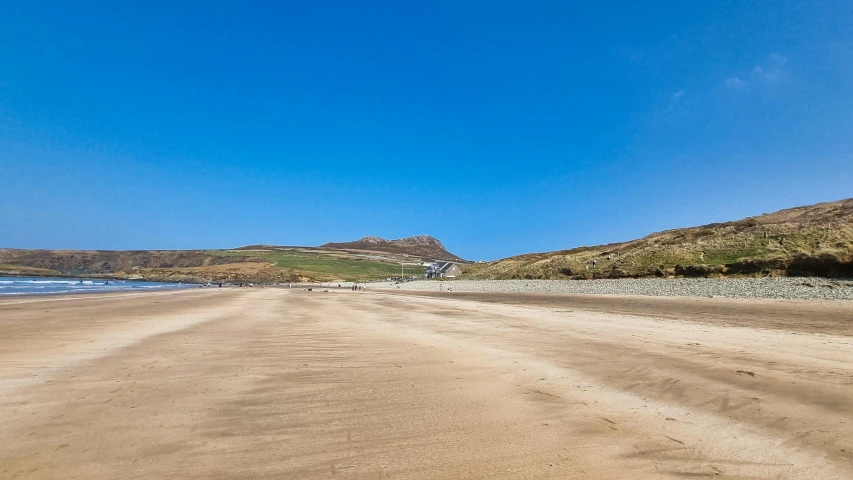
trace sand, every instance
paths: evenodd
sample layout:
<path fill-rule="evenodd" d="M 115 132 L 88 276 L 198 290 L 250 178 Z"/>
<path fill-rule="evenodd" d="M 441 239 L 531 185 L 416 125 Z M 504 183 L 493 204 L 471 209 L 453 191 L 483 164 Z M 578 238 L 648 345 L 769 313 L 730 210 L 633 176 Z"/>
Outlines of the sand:
<path fill-rule="evenodd" d="M 722 299 L 560 296 L 418 295 L 386 292 L 314 291 L 256 288 L 38 298 L 0 299 L 0 479 L 102 478 L 461 479 L 655 479 L 660 478 L 853 479 L 853 306 L 849 302 L 741 301 Z"/>

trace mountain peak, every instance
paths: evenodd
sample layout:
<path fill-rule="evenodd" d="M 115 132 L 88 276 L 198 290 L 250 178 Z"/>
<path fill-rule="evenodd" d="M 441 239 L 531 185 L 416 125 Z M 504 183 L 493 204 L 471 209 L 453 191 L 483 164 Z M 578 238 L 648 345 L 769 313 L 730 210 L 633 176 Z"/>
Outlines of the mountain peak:
<path fill-rule="evenodd" d="M 359 239 L 357 242 L 376 245 L 383 244 L 414 245 L 428 245 L 446 250 L 441 241 L 430 235 L 424 234 L 392 240 L 388 240 L 377 236 L 366 236 Z"/>
<path fill-rule="evenodd" d="M 342 249 L 353 251 L 387 252 L 393 254 L 433 261 L 438 260 L 465 262 L 465 260 L 447 251 L 442 242 L 433 236 L 424 234 L 389 240 L 375 236 L 365 236 L 356 241 L 338 243 L 334 242 L 325 244 L 320 247 L 330 249 Z"/>
<path fill-rule="evenodd" d="M 358 242 L 372 244 L 378 244 L 389 243 L 388 240 L 375 236 L 366 236 L 359 239 Z"/>
<path fill-rule="evenodd" d="M 436 247 L 441 249 L 446 250 L 444 246 L 441 241 L 434 237 L 430 235 L 425 234 L 421 235 L 407 237 L 391 241 L 391 243 L 413 245 L 428 245 Z"/>

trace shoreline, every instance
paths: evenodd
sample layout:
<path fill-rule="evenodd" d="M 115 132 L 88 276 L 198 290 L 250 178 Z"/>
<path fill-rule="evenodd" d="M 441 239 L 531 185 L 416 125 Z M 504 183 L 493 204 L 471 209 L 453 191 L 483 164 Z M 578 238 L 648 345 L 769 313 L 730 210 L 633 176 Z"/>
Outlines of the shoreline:
<path fill-rule="evenodd" d="M 198 291 L 198 289 L 169 289 L 138 291 L 128 290 L 116 291 L 78 292 L 53 293 L 39 294 L 0 294 L 0 307 L 17 303 L 30 303 L 39 301 L 76 300 L 101 299 L 109 299 L 113 297 L 125 297 L 130 298 L 161 294 L 185 293 Z"/>
<path fill-rule="evenodd" d="M 0 298 L 40 297 L 44 296 L 89 295 L 103 293 L 138 293 L 171 290 L 180 290 L 191 289 L 197 284 L 185 283 L 162 282 L 147 280 L 128 280 L 98 277 L 70 276 L 65 277 L 22 275 L 0 275 Z M 38 291 L 37 284 L 42 288 L 58 290 L 60 291 Z M 28 287 L 26 281 L 30 281 L 33 285 Z M 63 285 L 67 287 L 62 291 Z M 50 282 L 55 279 L 55 283 Z"/>

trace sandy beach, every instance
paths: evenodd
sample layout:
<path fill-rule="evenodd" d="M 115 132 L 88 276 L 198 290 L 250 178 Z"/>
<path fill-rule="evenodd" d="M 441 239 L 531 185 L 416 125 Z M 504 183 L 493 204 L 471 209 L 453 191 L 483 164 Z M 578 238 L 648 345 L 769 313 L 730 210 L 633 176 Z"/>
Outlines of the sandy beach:
<path fill-rule="evenodd" d="M 140 478 L 223 479 L 241 478 L 322 479 L 674 479 L 697 478 L 764 479 L 853 479 L 853 303 L 841 301 L 512 294 L 320 291 L 269 288 L 231 289 L 0 299 L 0 479 Z"/>

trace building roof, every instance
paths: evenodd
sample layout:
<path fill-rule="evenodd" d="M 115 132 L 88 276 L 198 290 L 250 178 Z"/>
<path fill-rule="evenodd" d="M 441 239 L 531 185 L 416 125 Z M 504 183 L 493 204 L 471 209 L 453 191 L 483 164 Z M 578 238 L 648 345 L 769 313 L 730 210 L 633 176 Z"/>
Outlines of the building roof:
<path fill-rule="evenodd" d="M 428 270 L 436 272 L 445 272 L 451 268 L 456 264 L 452 262 L 446 262 L 440 261 L 435 263 L 428 267 Z"/>

